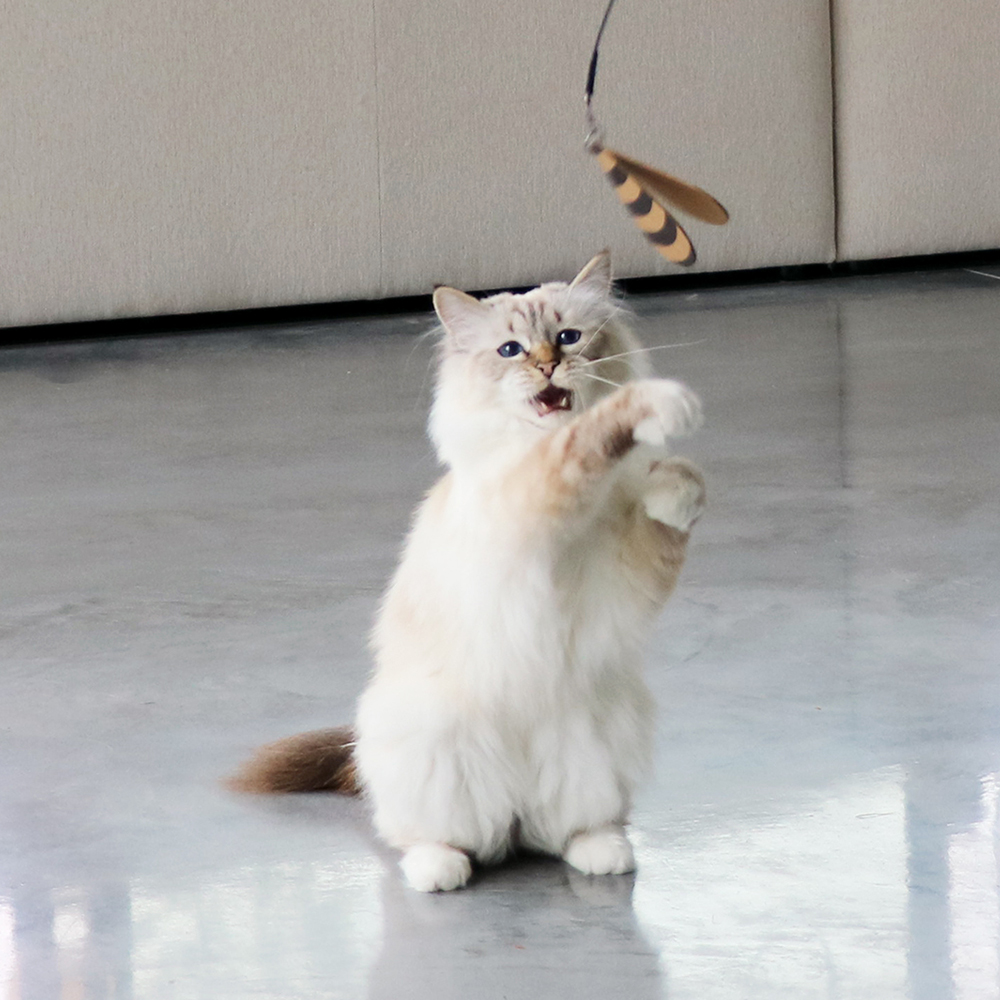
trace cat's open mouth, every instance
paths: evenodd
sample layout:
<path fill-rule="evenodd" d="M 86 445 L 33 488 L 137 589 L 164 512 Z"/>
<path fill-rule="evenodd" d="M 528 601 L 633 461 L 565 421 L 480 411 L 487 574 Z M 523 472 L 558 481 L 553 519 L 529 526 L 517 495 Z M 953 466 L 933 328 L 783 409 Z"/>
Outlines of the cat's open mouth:
<path fill-rule="evenodd" d="M 544 416 L 557 411 L 571 410 L 572 404 L 572 394 L 570 390 L 551 384 L 531 400 L 539 416 Z"/>

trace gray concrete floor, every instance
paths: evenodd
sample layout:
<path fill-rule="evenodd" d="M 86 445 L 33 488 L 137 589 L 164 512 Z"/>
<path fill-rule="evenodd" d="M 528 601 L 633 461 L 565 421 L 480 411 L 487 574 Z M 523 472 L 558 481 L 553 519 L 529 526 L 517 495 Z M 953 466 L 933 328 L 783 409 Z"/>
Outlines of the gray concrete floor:
<path fill-rule="evenodd" d="M 1000 786 L 1000 279 L 956 271 L 635 298 L 640 330 L 662 372 L 683 378 L 704 394 L 709 426 L 687 449 L 709 472 L 711 507 L 695 536 L 688 568 L 649 653 L 649 674 L 662 711 L 656 773 L 633 814 L 639 869 L 635 878 L 582 878 L 557 861 L 526 860 L 484 873 L 463 893 L 426 897 L 403 888 L 392 855 L 374 841 L 361 803 L 322 796 L 243 800 L 218 783 L 261 740 L 347 720 L 368 669 L 365 634 L 415 500 L 436 474 L 422 431 L 429 389 L 425 315 L 183 337 L 9 349 L 0 353 L 0 994 L 7 1000 L 62 998 L 594 998 L 978 1000 L 998 996 L 998 802 Z"/>

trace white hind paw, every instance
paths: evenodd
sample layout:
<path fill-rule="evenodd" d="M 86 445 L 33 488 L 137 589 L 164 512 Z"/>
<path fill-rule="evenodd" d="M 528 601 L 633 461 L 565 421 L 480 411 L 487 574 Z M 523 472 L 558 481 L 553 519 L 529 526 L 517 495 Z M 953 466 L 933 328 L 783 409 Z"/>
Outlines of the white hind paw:
<path fill-rule="evenodd" d="M 633 871 L 635 867 L 633 849 L 621 825 L 613 824 L 608 826 L 577 834 L 572 837 L 564 854 L 564 860 L 573 867 L 588 875 L 622 874 Z"/>
<path fill-rule="evenodd" d="M 472 870 L 470 859 L 465 853 L 446 844 L 438 843 L 422 843 L 409 848 L 400 862 L 400 866 L 410 886 L 421 892 L 448 891 L 463 887 L 469 880 Z"/>
<path fill-rule="evenodd" d="M 706 492 L 702 474 L 694 466 L 681 458 L 670 462 L 652 462 L 643 495 L 643 504 L 648 517 L 684 532 L 689 532 L 704 510 Z"/>

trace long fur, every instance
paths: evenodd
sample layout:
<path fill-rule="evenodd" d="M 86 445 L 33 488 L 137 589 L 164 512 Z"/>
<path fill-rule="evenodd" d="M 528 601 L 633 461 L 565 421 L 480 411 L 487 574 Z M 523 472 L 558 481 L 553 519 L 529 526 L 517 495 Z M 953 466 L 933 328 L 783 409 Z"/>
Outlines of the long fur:
<path fill-rule="evenodd" d="M 232 790 L 257 794 L 324 791 L 353 795 L 360 793 L 353 753 L 355 742 L 354 731 L 349 726 L 300 733 L 260 747 L 254 756 L 227 783 Z"/>
<path fill-rule="evenodd" d="M 695 396 L 675 382 L 648 379 L 646 358 L 612 298 L 608 257 L 602 253 L 571 284 L 551 283 L 519 296 L 504 293 L 481 302 L 453 289 L 437 289 L 434 302 L 442 322 L 441 357 L 429 432 L 447 471 L 418 510 L 397 571 L 385 595 L 372 635 L 376 670 L 357 707 L 351 778 L 372 801 L 377 832 L 405 854 L 404 871 L 417 889 L 452 889 L 468 879 L 469 859 L 494 862 L 518 846 L 558 855 L 589 872 L 629 870 L 632 855 L 623 831 L 634 789 L 650 763 L 654 706 L 640 669 L 641 652 L 650 625 L 677 582 L 691 525 L 700 513 L 705 487 L 697 469 L 667 453 L 667 439 L 696 428 L 700 413 Z M 246 786 L 259 790 L 334 787 L 343 761 L 324 737 L 272 744 L 244 773 Z"/>

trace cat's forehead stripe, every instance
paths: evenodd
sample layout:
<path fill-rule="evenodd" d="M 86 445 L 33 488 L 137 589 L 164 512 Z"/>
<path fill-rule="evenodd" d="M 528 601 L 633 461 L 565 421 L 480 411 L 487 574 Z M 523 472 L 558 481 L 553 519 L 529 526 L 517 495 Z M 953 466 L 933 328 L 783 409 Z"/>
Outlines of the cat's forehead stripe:
<path fill-rule="evenodd" d="M 497 305 L 505 309 L 507 314 L 506 331 L 509 335 L 525 337 L 532 341 L 550 341 L 561 327 L 565 319 L 564 314 L 548 296 L 539 294 L 537 289 L 532 292 L 509 296 L 504 300 L 498 300 Z"/>
<path fill-rule="evenodd" d="M 513 300 L 510 306 L 512 312 L 523 321 L 523 325 L 527 327 L 528 336 L 537 335 L 544 336 L 545 330 L 544 318 L 541 314 L 544 310 L 544 305 L 540 308 L 529 300 Z M 508 322 L 508 330 L 512 333 L 516 332 L 514 319 Z"/>

